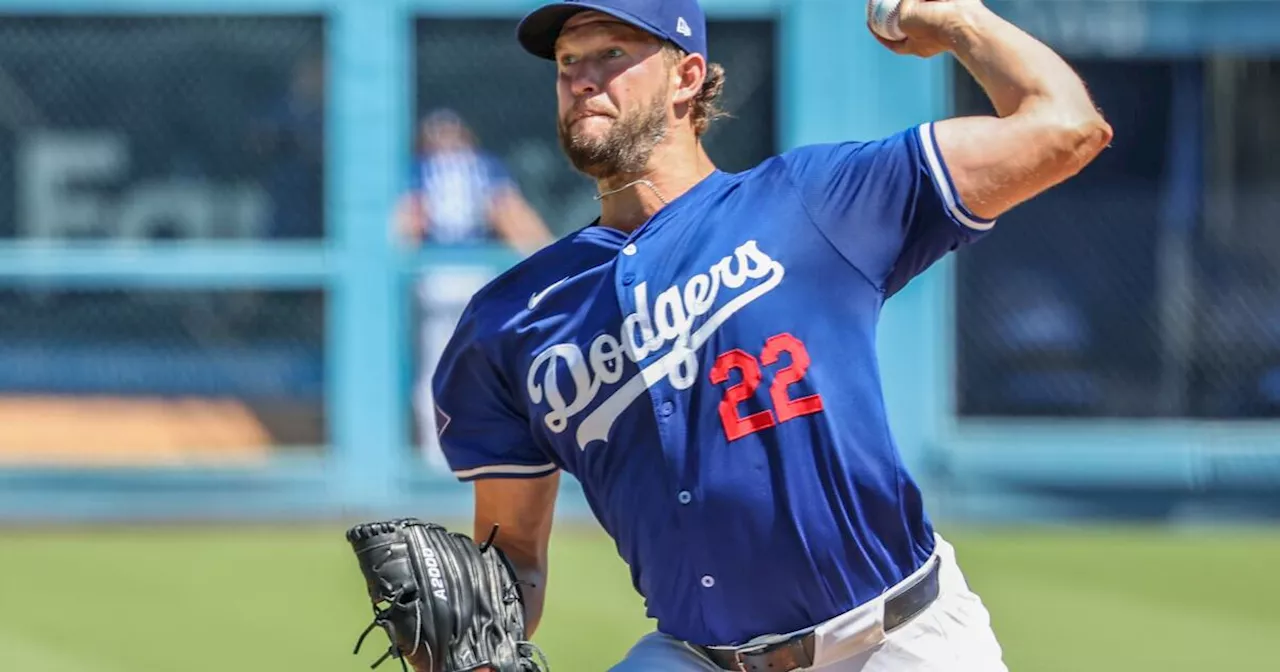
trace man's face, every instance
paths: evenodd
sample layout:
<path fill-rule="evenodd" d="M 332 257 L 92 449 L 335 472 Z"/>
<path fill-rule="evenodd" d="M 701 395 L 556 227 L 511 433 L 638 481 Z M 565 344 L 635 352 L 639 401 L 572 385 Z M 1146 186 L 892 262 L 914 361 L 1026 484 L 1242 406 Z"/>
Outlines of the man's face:
<path fill-rule="evenodd" d="M 424 152 L 429 153 L 456 151 L 468 149 L 471 143 L 467 129 L 455 121 L 447 120 L 440 121 L 428 120 L 421 124 L 421 141 Z"/>
<path fill-rule="evenodd" d="M 556 44 L 559 137 L 563 150 L 577 169 L 597 179 L 638 172 L 645 167 L 653 150 L 667 135 L 671 102 L 671 69 L 656 38 L 601 13 L 581 12 L 566 23 Z"/>

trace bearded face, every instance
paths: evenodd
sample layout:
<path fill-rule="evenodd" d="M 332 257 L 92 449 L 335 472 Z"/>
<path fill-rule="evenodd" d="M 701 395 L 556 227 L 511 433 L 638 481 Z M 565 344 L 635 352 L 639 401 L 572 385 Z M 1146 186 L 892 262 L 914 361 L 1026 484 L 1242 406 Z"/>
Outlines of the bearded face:
<path fill-rule="evenodd" d="M 559 120 L 558 133 L 562 150 L 576 169 L 596 179 L 606 179 L 617 176 L 638 173 L 646 166 L 654 150 L 667 135 L 667 90 L 662 90 L 647 101 L 617 117 L 606 114 L 584 114 L 579 110 L 572 110 Z"/>
<path fill-rule="evenodd" d="M 645 169 L 656 147 L 665 140 L 668 128 L 672 88 L 672 65 L 657 39 L 610 16 L 585 10 L 567 21 L 558 38 L 556 51 L 558 110 L 557 130 L 561 146 L 574 168 L 598 180 L 641 172 Z"/>

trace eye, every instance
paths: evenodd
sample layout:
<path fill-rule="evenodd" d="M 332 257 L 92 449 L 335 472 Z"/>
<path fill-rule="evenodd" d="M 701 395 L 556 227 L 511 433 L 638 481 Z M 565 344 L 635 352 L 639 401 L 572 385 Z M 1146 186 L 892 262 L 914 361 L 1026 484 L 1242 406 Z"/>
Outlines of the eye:
<path fill-rule="evenodd" d="M 568 66 L 576 63 L 578 59 L 575 56 L 566 54 L 560 58 L 560 64 L 563 66 Z"/>
<path fill-rule="evenodd" d="M 617 58 L 621 58 L 624 54 L 623 50 L 617 47 L 613 47 L 606 50 L 605 57 L 611 59 Z"/>

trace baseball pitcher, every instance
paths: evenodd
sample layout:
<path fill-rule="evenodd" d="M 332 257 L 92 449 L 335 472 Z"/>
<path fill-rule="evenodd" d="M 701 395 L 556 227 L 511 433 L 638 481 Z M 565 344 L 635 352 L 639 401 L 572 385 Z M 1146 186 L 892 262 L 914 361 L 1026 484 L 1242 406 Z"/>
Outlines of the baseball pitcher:
<path fill-rule="evenodd" d="M 874 348 L 877 320 L 884 302 L 946 253 L 990 234 L 999 215 L 1080 171 L 1108 144 L 1112 134 L 1076 74 L 1051 50 L 974 0 L 902 0 L 897 19 L 903 40 L 876 39 L 897 53 L 925 57 L 951 52 L 984 87 L 998 115 L 949 119 L 907 128 L 886 138 L 799 147 L 737 174 L 719 170 L 701 145 L 727 75 L 707 51 L 705 16 L 695 0 L 565 0 L 533 10 L 518 26 L 518 40 L 532 56 L 555 61 L 559 136 L 569 161 L 599 184 L 600 217 L 503 274 L 474 295 L 432 379 L 442 448 L 456 477 L 475 484 L 475 545 L 464 534 L 458 548 L 499 559 L 476 591 L 466 562 L 422 560 L 425 538 L 420 522 L 356 532 L 355 541 L 385 624 L 393 631 L 393 655 L 416 653 L 419 670 L 530 669 L 536 653 L 527 641 L 538 626 L 544 603 L 553 508 L 562 472 L 577 477 L 601 526 L 612 536 L 657 627 L 612 668 L 618 672 L 707 672 L 718 670 L 877 672 L 1006 670 L 984 603 L 968 588 L 951 546 L 937 534 L 889 433 Z M 423 613 L 424 600 L 437 617 L 422 628 L 402 616 Z M 497 609 L 510 630 L 493 627 L 477 614 Z M 483 608 L 449 611 L 454 598 L 480 602 Z M 395 581 L 376 562 L 402 558 Z M 389 599 L 418 585 L 418 601 Z M 433 601 L 430 580 L 443 586 Z"/>

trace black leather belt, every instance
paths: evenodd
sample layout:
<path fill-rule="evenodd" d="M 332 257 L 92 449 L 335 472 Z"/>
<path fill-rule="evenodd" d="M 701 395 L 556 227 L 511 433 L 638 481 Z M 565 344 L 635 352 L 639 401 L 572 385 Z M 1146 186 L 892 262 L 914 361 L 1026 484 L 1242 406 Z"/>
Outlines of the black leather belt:
<path fill-rule="evenodd" d="M 789 672 L 813 667 L 814 662 L 816 634 L 811 630 L 783 641 L 737 647 L 696 647 L 721 669 L 737 672 Z M 905 624 L 931 604 L 939 595 L 939 559 L 935 557 L 930 560 L 931 567 L 912 583 L 885 601 L 883 620 L 886 633 L 891 632 Z"/>

